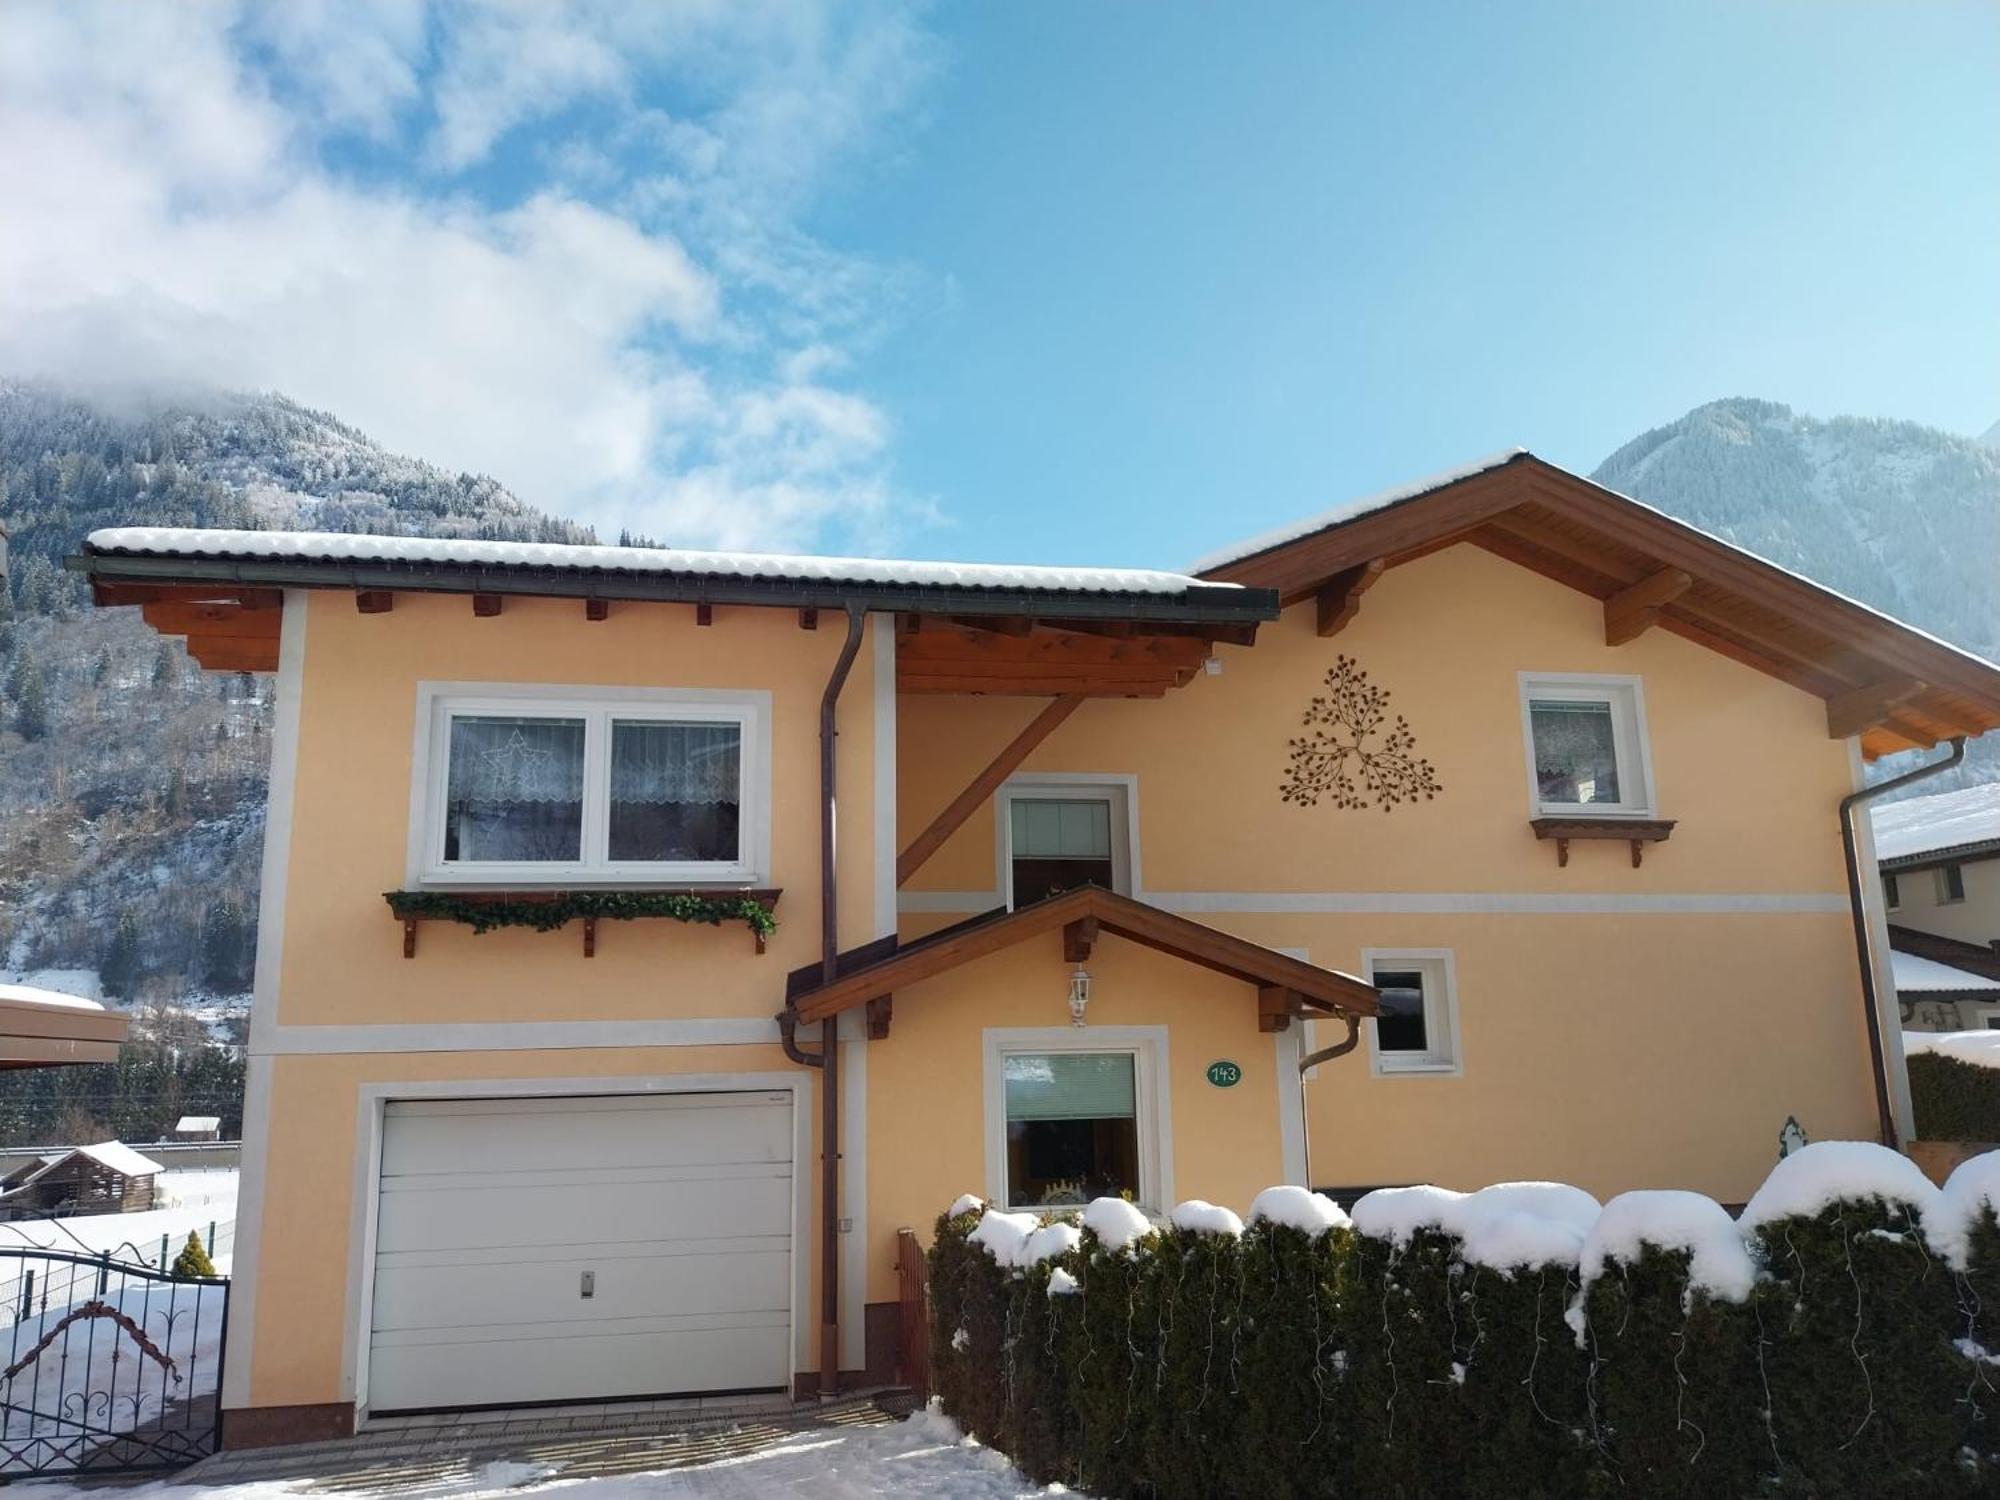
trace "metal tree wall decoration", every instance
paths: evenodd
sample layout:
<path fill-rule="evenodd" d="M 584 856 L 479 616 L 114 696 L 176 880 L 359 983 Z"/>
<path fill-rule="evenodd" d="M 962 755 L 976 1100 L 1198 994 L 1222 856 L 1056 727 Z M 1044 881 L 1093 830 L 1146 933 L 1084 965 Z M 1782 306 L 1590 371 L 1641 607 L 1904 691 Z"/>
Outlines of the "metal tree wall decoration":
<path fill-rule="evenodd" d="M 1343 654 L 1325 676 L 1326 692 L 1312 699 L 1301 720 L 1306 733 L 1288 742 L 1289 760 L 1280 790 L 1282 801 L 1310 807 L 1329 797 L 1336 808 L 1359 809 L 1375 805 L 1387 812 L 1400 803 L 1433 799 L 1442 789 L 1431 762 L 1414 754 L 1415 736 L 1404 716 L 1389 717 L 1390 691 L 1369 682 L 1367 673 Z"/>

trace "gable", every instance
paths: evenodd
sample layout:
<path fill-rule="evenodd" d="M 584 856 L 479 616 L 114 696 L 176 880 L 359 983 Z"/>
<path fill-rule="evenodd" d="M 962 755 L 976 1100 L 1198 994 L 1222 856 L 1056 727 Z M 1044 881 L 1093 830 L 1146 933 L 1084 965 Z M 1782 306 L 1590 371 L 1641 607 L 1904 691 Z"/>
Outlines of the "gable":
<path fill-rule="evenodd" d="M 1276 590 L 1285 604 L 1317 599 L 1321 635 L 1334 635 L 1352 619 L 1381 573 L 1458 543 L 1469 543 L 1601 601 L 1606 644 L 1618 646 L 1652 628 L 1661 628 L 1824 699 L 1830 737 L 1859 736 L 1868 757 L 1930 745 L 2000 726 L 2000 668 L 1629 499 L 1520 451 L 1355 505 L 1210 558 L 1199 576 Z"/>

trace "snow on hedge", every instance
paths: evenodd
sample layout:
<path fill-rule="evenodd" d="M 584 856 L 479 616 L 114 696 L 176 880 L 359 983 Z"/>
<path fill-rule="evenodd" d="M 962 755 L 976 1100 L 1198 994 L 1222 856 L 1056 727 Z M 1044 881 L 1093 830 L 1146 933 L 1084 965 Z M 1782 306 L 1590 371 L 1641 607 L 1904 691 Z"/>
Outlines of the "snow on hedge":
<path fill-rule="evenodd" d="M 1330 1230 L 1350 1226 L 1349 1217 L 1332 1199 L 1297 1185 L 1281 1185 L 1268 1188 L 1259 1193 L 1250 1206 L 1249 1221 L 1253 1224 L 1263 1222 L 1299 1230 L 1316 1239 Z"/>
<path fill-rule="evenodd" d="M 1981 1067 L 2000 1068 L 2000 1030 L 1985 1029 L 1941 1033 L 1903 1032 L 1905 1056 L 1935 1055 Z"/>
<path fill-rule="evenodd" d="M 1050 1297 L 1077 1295 L 1081 1289 L 1080 1284 L 1066 1268 L 1057 1267 L 1051 1273 L 1046 1294 Z"/>
<path fill-rule="evenodd" d="M 1576 1265 L 1587 1233 L 1599 1216 L 1600 1204 L 1592 1195 L 1571 1186 L 1545 1182 L 1521 1182 L 1492 1185 L 1450 1202 L 1443 1211 L 1442 1228 L 1462 1239 L 1462 1257 L 1467 1263 L 1509 1273 L 1551 1265 Z"/>
<path fill-rule="evenodd" d="M 987 1209 L 968 1237 L 968 1243 L 982 1247 L 1002 1266 L 1013 1266 L 1029 1238 L 1042 1224 L 1035 1214 L 1027 1212 L 1010 1213 Z"/>
<path fill-rule="evenodd" d="M 1937 1200 L 1926 1212 L 1923 1225 L 1926 1240 L 1956 1271 L 1968 1270 L 1972 1231 L 1982 1214 L 1989 1211 L 2000 1217 L 2000 1152 L 1988 1152 L 1963 1161 L 1948 1178 Z"/>
<path fill-rule="evenodd" d="M 973 1194 L 965 1194 L 956 1199 L 947 1212 L 946 1217 L 955 1219 L 963 1214 L 982 1211 L 985 1207 L 985 1200 Z"/>
<path fill-rule="evenodd" d="M 1372 1238 L 1387 1240 L 1400 1249 L 1420 1230 L 1443 1229 L 1449 1207 L 1467 1195 L 1430 1185 L 1406 1187 L 1377 1189 L 1362 1196 L 1352 1210 L 1352 1222 L 1356 1231 Z"/>
<path fill-rule="evenodd" d="M 1737 1303 L 1749 1298 L 1757 1273 L 1740 1229 L 1718 1202 L 1704 1195 L 1682 1190 L 1639 1190 L 1618 1195 L 1609 1201 L 1584 1239 L 1580 1268 L 1585 1289 L 1605 1273 L 1607 1262 L 1637 1263 L 1647 1246 L 1690 1253 L 1689 1287 Z"/>
<path fill-rule="evenodd" d="M 1182 1202 L 1171 1211 L 1170 1220 L 1175 1228 L 1185 1231 L 1239 1238 L 1243 1230 L 1242 1220 L 1231 1210 L 1210 1203 L 1204 1200 L 1195 1199 Z"/>
<path fill-rule="evenodd" d="M 1779 1218 L 1788 1216 L 1813 1217 L 1840 1201 L 1877 1197 L 1910 1205 L 1927 1217 L 1939 1198 L 1939 1191 L 1909 1158 L 1870 1141 L 1833 1141 L 1812 1142 L 1781 1160 L 1747 1204 L 1739 1222 L 1745 1234 Z"/>
<path fill-rule="evenodd" d="M 1125 1251 L 1154 1229 L 1144 1213 L 1132 1203 L 1121 1198 L 1101 1197 L 1094 1200 L 1085 1208 L 1082 1218 L 1083 1229 L 1093 1232 L 1106 1250 L 1114 1252 Z"/>

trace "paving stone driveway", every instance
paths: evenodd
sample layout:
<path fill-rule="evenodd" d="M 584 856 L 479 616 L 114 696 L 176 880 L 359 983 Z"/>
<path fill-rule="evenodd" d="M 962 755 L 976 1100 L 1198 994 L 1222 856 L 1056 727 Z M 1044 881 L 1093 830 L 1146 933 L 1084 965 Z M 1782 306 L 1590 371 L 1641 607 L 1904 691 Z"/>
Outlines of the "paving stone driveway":
<path fill-rule="evenodd" d="M 421 1497 L 459 1491 L 494 1464 L 507 1467 L 485 1475 L 487 1483 L 525 1483 L 559 1468 L 563 1480 L 611 1477 L 679 1468 L 747 1455 L 814 1428 L 878 1427 L 902 1418 L 918 1403 L 898 1392 L 815 1405 L 768 1397 L 667 1401 L 582 1409 L 535 1410 L 410 1420 L 372 1426 L 351 1440 L 222 1453 L 174 1476 L 178 1485 L 224 1485 L 279 1481 L 310 1493 Z"/>

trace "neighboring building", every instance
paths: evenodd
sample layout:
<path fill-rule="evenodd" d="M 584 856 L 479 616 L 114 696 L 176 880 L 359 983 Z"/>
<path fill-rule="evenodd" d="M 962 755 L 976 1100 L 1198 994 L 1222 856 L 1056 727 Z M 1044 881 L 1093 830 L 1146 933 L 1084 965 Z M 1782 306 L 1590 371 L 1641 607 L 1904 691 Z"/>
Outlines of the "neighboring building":
<path fill-rule="evenodd" d="M 1243 1207 L 1265 1185 L 1564 1178 L 1602 1194 L 1651 1184 L 1742 1200 L 1766 1173 L 1788 1116 L 1818 1139 L 1874 1136 L 1908 1105 L 1867 821 L 1858 829 L 1866 967 L 1858 957 L 1837 810 L 1870 757 L 2000 725 L 2000 670 L 1523 453 L 1512 454 L 1228 550 L 1195 576 L 271 533 L 103 531 L 79 561 L 102 604 L 135 603 L 211 670 L 277 671 L 277 709 L 225 1406 L 230 1443 L 328 1434 L 389 1410 L 885 1380 L 896 1360 L 898 1227 L 927 1228 L 961 1191 L 1032 1207 L 1125 1190 L 1152 1211 L 1193 1196 Z"/>
<path fill-rule="evenodd" d="M 1958 1030 L 2000 1024 L 2000 784 L 1986 784 L 1877 806 L 1873 812 L 1874 835 L 1891 941 L 1897 956 L 1897 988 L 1907 1026 L 1913 1030 Z"/>
<path fill-rule="evenodd" d="M 154 1207 L 160 1165 L 114 1140 L 50 1154 L 0 1179 L 0 1220 L 34 1219 L 148 1211 Z"/>
<path fill-rule="evenodd" d="M 172 1136 L 175 1141 L 198 1142 L 216 1142 L 220 1136 L 220 1118 L 212 1116 L 183 1116 L 173 1128 Z"/>
<path fill-rule="evenodd" d="M 0 1069 L 115 1062 L 128 1030 L 128 1018 L 88 999 L 28 986 L 0 984 Z"/>

